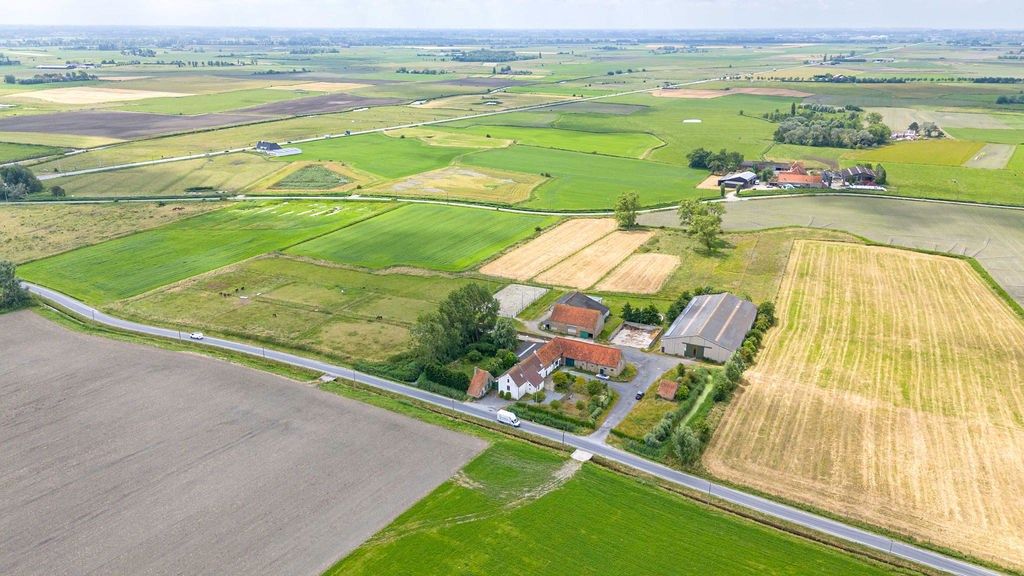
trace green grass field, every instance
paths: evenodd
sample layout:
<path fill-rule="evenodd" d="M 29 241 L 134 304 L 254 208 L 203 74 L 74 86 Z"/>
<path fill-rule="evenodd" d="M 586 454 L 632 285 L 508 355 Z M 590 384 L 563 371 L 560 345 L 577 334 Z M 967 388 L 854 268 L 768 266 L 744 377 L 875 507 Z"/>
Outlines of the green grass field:
<path fill-rule="evenodd" d="M 18 268 L 23 278 L 89 301 L 101 304 L 142 293 L 155 288 L 273 250 L 280 250 L 297 243 L 332 231 L 392 207 L 384 203 L 348 203 L 337 205 L 309 202 L 265 203 L 237 205 L 158 228 L 36 261 Z"/>
<path fill-rule="evenodd" d="M 63 152 L 62 148 L 50 146 L 27 144 L 4 142 L 0 142 L 0 164 L 47 156 Z"/>
<path fill-rule="evenodd" d="M 225 112 L 262 104 L 293 99 L 303 96 L 302 93 L 286 90 L 258 89 L 250 89 L 179 97 L 152 98 L 124 105 L 120 108 L 128 111 L 167 114 L 177 114 L 190 115 Z"/>
<path fill-rule="evenodd" d="M 1013 159 L 1006 170 L 997 170 L 945 166 L 887 163 L 885 167 L 887 172 L 889 193 L 911 197 L 921 197 L 1012 205 L 1024 205 L 1024 171 Z"/>
<path fill-rule="evenodd" d="M 278 189 L 327 190 L 350 182 L 346 177 L 320 165 L 309 165 L 289 174 L 274 184 L 271 188 Z"/>
<path fill-rule="evenodd" d="M 561 455 L 525 444 L 500 439 L 458 474 L 400 516 L 394 522 L 326 572 L 326 576 L 399 575 L 502 574 L 506 575 L 623 574 L 840 574 L 851 575 L 884 574 L 892 572 L 828 548 L 708 508 L 589 463 L 574 473 Z"/>
<path fill-rule="evenodd" d="M 567 130 L 499 125 L 475 125 L 470 127 L 450 130 L 478 135 L 489 135 L 493 138 L 512 140 L 525 145 L 625 157 L 640 158 L 654 148 L 663 144 L 661 140 L 649 134 L 632 132 L 616 133 L 587 132 L 575 130 Z"/>
<path fill-rule="evenodd" d="M 292 247 L 288 253 L 376 269 L 398 266 L 409 266 L 448 271 L 465 270 L 490 257 L 510 245 L 535 234 L 535 227 L 545 227 L 557 221 L 555 217 L 514 214 L 490 210 L 416 204 L 405 206 L 359 224 Z"/>
<path fill-rule="evenodd" d="M 968 160 L 984 146 L 984 142 L 977 142 L 961 140 L 923 140 L 908 142 L 900 142 L 874 149 L 849 151 L 843 158 L 852 161 L 864 161 L 873 163 L 890 162 L 909 164 L 919 164 L 953 166 L 959 166 Z"/>
<path fill-rule="evenodd" d="M 501 284 L 475 279 L 420 275 L 367 273 L 334 266 L 326 266 L 280 256 L 253 259 L 223 268 L 194 281 L 190 279 L 138 297 L 110 304 L 111 311 L 124 316 L 169 326 L 184 326 L 243 339 L 268 341 L 285 348 L 308 350 L 345 361 L 382 360 L 408 347 L 409 329 L 419 315 L 433 311 L 448 292 L 469 283 L 482 284 L 492 291 L 499 289 Z"/>
<path fill-rule="evenodd" d="M 302 144 L 303 154 L 288 157 L 288 160 L 338 161 L 350 164 L 356 168 L 387 178 L 398 178 L 446 166 L 455 158 L 473 149 L 447 146 L 431 146 L 416 138 L 394 138 L 378 134 L 371 134 L 345 138 L 319 141 Z"/>
<path fill-rule="evenodd" d="M 526 146 L 515 146 L 465 156 L 461 161 L 466 164 L 535 174 L 546 172 L 553 177 L 534 191 L 532 198 L 522 205 L 532 208 L 576 210 L 610 208 L 622 192 L 637 191 L 644 206 L 675 203 L 684 198 L 717 196 L 717 192 L 698 191 L 695 187 L 708 175 L 704 171 L 654 162 Z"/>

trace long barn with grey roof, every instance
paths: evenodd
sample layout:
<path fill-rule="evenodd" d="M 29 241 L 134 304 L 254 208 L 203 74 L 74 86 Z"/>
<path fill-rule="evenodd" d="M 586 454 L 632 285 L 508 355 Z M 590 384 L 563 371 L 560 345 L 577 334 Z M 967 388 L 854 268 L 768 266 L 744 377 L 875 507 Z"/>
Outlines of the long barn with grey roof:
<path fill-rule="evenodd" d="M 724 362 L 740 347 L 747 333 L 751 328 L 756 318 L 757 309 L 754 304 L 728 293 L 695 296 L 680 315 L 675 319 L 662 338 L 661 350 L 665 353 L 690 358 Z"/>

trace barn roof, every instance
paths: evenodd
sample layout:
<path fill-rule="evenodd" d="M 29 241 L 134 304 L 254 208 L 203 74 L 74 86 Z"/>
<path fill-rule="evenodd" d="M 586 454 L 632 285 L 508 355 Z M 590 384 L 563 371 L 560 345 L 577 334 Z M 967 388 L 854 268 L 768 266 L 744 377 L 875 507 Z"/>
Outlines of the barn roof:
<path fill-rule="evenodd" d="M 597 310 L 603 315 L 609 314 L 610 309 L 598 300 L 594 298 L 577 291 L 573 291 L 559 298 L 555 304 L 564 304 L 580 308 L 585 308 Z"/>
<path fill-rule="evenodd" d="M 622 352 L 617 348 L 565 338 L 556 338 L 540 349 L 551 347 L 558 352 L 558 356 L 601 366 L 614 367 L 618 366 L 622 360 Z"/>
<path fill-rule="evenodd" d="M 544 383 L 544 378 L 540 374 L 541 370 L 545 367 L 541 362 L 536 353 L 532 353 L 511 368 L 507 374 L 518 387 L 528 383 L 535 387 L 539 387 Z"/>
<path fill-rule="evenodd" d="M 781 184 L 802 185 L 809 185 L 813 186 L 822 184 L 822 178 L 820 175 L 793 173 L 795 172 L 782 172 L 777 174 L 777 183 Z"/>
<path fill-rule="evenodd" d="M 585 308 L 564 304 L 555 304 L 552 313 L 549 318 L 549 321 L 578 327 L 583 329 L 592 334 L 597 332 L 598 324 L 602 313 L 597 309 Z"/>
<path fill-rule="evenodd" d="M 849 178 L 854 176 L 865 175 L 863 176 L 875 177 L 875 173 L 872 169 L 861 166 L 856 166 L 844 169 L 840 172 L 844 178 Z"/>
<path fill-rule="evenodd" d="M 729 174 L 719 179 L 719 181 L 739 180 L 748 181 L 752 181 L 757 179 L 757 175 L 751 171 L 743 171 Z"/>
<path fill-rule="evenodd" d="M 664 339 L 699 337 L 730 351 L 737 350 L 756 319 L 757 309 L 752 303 L 727 293 L 695 296 L 683 311 L 673 322 L 664 335 Z"/>

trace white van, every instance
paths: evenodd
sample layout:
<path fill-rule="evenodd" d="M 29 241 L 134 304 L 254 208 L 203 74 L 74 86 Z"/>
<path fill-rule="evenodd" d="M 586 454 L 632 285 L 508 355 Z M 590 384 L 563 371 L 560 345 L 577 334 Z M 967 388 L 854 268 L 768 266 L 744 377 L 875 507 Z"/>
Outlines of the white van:
<path fill-rule="evenodd" d="M 520 421 L 518 417 L 513 413 L 509 411 L 505 410 L 498 410 L 496 414 L 498 422 L 516 427 L 520 427 Z"/>

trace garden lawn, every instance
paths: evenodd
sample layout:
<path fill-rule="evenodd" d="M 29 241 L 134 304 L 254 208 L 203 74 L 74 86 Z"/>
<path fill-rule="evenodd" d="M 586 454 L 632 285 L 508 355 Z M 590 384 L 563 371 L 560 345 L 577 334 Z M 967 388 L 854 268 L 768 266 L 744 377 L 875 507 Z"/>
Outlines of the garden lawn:
<path fill-rule="evenodd" d="M 528 208 L 574 210 L 609 209 L 623 192 L 637 191 L 644 206 L 676 203 L 685 198 L 697 198 L 711 195 L 717 197 L 717 192 L 700 191 L 695 188 L 708 174 L 704 171 L 654 162 L 519 145 L 508 148 L 491 150 L 466 156 L 461 161 L 471 165 L 536 174 L 551 173 L 550 180 L 535 189 L 532 198 L 522 205 Z"/>
<path fill-rule="evenodd" d="M 274 250 L 280 250 L 307 239 L 327 233 L 393 207 L 385 203 L 346 203 L 339 205 L 310 202 L 267 203 L 238 205 L 184 220 L 159 228 L 93 245 L 27 264 L 19 268 L 19 274 L 25 279 L 91 302 L 101 304 L 142 293 L 160 286 Z"/>
<path fill-rule="evenodd" d="M 488 258 L 512 244 L 535 235 L 535 227 L 545 227 L 557 221 L 555 217 L 527 215 L 471 208 L 457 208 L 435 205 L 414 204 L 405 206 L 355 226 L 335 232 L 295 246 L 287 251 L 293 254 L 377 269 L 395 266 L 412 266 L 448 271 L 465 270 Z"/>
<path fill-rule="evenodd" d="M 305 143 L 301 144 L 302 154 L 287 157 L 287 160 L 336 161 L 347 163 L 359 169 L 387 178 L 398 178 L 447 166 L 457 157 L 473 149 L 450 146 L 432 146 L 417 138 L 394 138 L 378 134 L 351 137 L 337 138 Z"/>
<path fill-rule="evenodd" d="M 706 507 L 586 462 L 574 475 L 575 464 L 563 464 L 561 456 L 533 446 L 505 440 L 497 442 L 463 469 L 456 477 L 441 486 L 328 571 L 326 575 L 398 575 L 501 574 L 505 575 L 624 574 L 835 574 L 860 575 L 893 573 L 888 569 L 873 565 L 831 549 Z M 557 479 L 571 476 L 565 483 Z"/>

